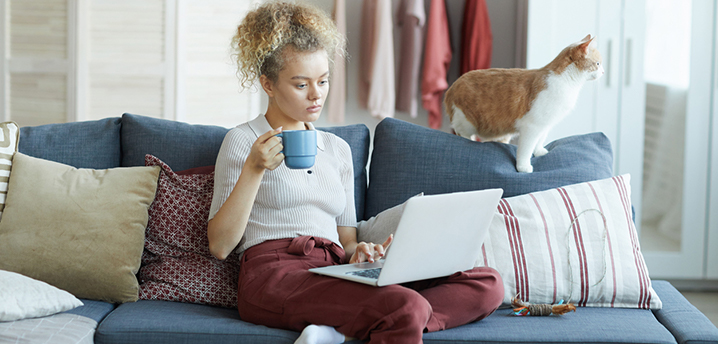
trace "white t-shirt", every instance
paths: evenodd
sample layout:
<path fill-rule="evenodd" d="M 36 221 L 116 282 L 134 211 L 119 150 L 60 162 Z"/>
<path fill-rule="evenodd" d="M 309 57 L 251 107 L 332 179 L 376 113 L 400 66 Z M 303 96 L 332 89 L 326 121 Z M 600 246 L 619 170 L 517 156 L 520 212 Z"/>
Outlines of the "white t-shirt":
<path fill-rule="evenodd" d="M 354 197 L 354 185 L 352 155 L 349 145 L 342 139 L 333 134 L 317 130 L 317 154 L 314 167 L 307 169 L 290 169 L 283 163 L 274 170 L 266 170 L 251 211 L 246 229 L 238 247 L 238 253 L 264 241 L 302 236 L 316 236 L 326 238 L 340 245 L 336 226 L 347 226 L 356 227 L 356 215 Z M 224 139 L 218 155 L 215 170 L 214 193 L 209 215 L 209 220 L 213 218 L 229 196 L 234 187 L 253 144 L 259 136 L 272 129 L 264 116 L 260 115 L 256 119 L 238 126 L 229 131 Z M 309 123 L 310 130 L 314 130 L 313 126 Z"/>

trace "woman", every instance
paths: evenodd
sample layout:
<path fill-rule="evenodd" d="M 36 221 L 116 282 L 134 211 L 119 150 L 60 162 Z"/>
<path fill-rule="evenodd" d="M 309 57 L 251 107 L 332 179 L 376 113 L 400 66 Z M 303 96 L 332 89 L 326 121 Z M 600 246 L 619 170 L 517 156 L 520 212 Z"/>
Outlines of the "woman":
<path fill-rule="evenodd" d="M 318 119 L 329 89 L 329 73 L 335 52 L 344 53 L 344 40 L 327 14 L 311 6 L 281 2 L 270 2 L 249 13 L 241 23 L 233 40 L 242 85 L 249 88 L 257 79 L 269 98 L 266 114 L 231 130 L 224 140 L 217 159 L 214 196 L 209 217 L 208 234 L 211 253 L 221 260 L 235 250 L 242 254 L 238 293 L 238 309 L 243 320 L 272 327 L 303 331 L 297 343 L 338 343 L 344 341 L 344 335 L 377 343 L 421 343 L 422 333 L 453 327 L 483 318 L 495 310 L 503 297 L 501 279 L 494 269 L 480 268 L 436 280 L 415 282 L 411 287 L 396 285 L 379 288 L 309 273 L 308 268 L 351 262 L 373 261 L 381 256 L 392 241 L 391 237 L 381 244 L 357 242 L 352 159 L 349 144 L 332 134 L 318 131 L 316 164 L 309 170 L 292 170 L 284 166 L 281 140 L 275 136 L 283 130 L 314 130 L 312 123 Z"/>

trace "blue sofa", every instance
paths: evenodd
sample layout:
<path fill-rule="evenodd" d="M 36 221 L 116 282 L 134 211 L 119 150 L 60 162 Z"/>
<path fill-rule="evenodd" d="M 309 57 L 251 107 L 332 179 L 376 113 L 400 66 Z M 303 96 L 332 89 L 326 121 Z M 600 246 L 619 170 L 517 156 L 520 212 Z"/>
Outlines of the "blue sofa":
<path fill-rule="evenodd" d="M 533 160 L 535 173 L 518 175 L 514 168 L 515 146 L 493 143 L 478 144 L 459 137 L 393 119 L 385 119 L 376 127 L 370 160 L 370 131 L 363 125 L 351 125 L 321 129 L 339 135 L 351 145 L 354 160 L 358 220 L 367 219 L 421 192 L 431 194 L 497 187 L 504 188 L 506 197 L 612 176 L 612 157 L 610 144 L 605 136 L 599 133 L 566 138 L 550 143 L 549 154 Z M 563 316 L 535 317 L 512 317 L 509 309 L 500 309 L 484 320 L 444 331 L 424 334 L 424 343 L 718 343 L 718 329 L 667 281 L 653 281 L 653 286 L 663 303 L 663 308 L 655 311 L 639 309 L 585 308 Z M 21 128 L 19 151 L 25 154 L 84 168 L 104 169 L 125 166 L 143 166 L 146 153 L 161 159 L 176 171 L 213 164 L 227 128 L 189 124 L 129 114 L 120 117 L 101 120 Z M 143 300 L 118 305 L 92 300 L 83 300 L 85 305 L 67 312 L 94 319 L 98 324 L 94 337 L 95 343 L 293 343 L 299 333 L 256 325 L 242 321 L 235 309 L 196 304 L 151 300 Z"/>

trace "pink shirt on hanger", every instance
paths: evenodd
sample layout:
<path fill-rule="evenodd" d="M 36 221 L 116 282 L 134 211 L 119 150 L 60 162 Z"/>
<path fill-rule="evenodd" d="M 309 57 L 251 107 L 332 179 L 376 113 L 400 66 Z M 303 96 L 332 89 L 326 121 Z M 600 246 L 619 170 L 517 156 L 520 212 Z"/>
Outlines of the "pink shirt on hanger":
<path fill-rule="evenodd" d="M 365 0 L 364 4 L 362 20 L 361 58 L 359 102 L 367 107 L 371 115 L 378 118 L 393 117 L 394 113 L 396 92 L 395 86 L 392 7 L 391 0 Z"/>
<path fill-rule="evenodd" d="M 400 6 L 397 12 L 397 23 L 401 31 L 401 44 L 399 52 L 399 67 L 397 85 L 396 109 L 400 111 L 408 112 L 412 118 L 417 118 L 419 78 L 423 50 L 424 28 L 426 20 L 423 0 L 401 0 Z"/>

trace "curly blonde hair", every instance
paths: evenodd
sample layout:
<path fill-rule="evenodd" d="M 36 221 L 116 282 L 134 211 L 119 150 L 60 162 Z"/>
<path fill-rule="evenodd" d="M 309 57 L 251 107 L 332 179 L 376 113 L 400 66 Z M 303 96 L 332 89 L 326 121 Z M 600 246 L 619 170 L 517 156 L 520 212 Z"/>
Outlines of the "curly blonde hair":
<path fill-rule="evenodd" d="M 334 62 L 334 57 L 337 52 L 342 59 L 346 54 L 345 49 L 346 41 L 344 36 L 338 31 L 334 22 L 325 12 L 311 5 L 286 2 L 282 1 L 271 1 L 249 12 L 238 27 L 232 41 L 233 55 L 238 67 L 238 75 L 241 87 L 250 88 L 261 75 L 265 75 L 273 82 L 277 81 L 278 73 L 284 68 L 284 49 L 289 46 L 293 47 L 297 52 L 313 52 L 321 50 L 325 50 L 331 67 Z"/>

